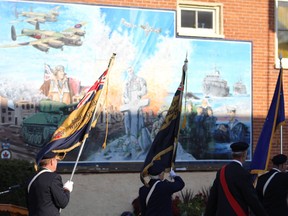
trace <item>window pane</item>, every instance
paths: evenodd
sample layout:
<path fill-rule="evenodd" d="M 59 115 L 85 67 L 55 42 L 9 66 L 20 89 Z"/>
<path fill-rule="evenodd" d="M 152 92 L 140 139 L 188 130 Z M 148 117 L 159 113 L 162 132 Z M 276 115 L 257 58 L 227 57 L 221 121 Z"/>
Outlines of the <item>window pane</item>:
<path fill-rule="evenodd" d="M 187 10 L 181 10 L 181 27 L 194 28 L 196 28 L 195 21 L 195 11 Z"/>
<path fill-rule="evenodd" d="M 211 12 L 202 11 L 198 11 L 198 28 L 204 28 L 213 29 L 213 13 Z"/>
<path fill-rule="evenodd" d="M 288 58 L 288 2 L 283 2 L 279 1 L 278 14 L 278 55 L 282 54 L 283 58 Z"/>

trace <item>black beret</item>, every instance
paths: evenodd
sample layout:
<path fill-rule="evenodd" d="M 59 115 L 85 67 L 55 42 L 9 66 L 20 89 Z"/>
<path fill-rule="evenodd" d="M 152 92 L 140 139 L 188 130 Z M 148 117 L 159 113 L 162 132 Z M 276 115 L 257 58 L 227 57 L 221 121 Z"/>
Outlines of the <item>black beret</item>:
<path fill-rule="evenodd" d="M 275 156 L 272 158 L 273 165 L 274 164 L 275 165 L 279 165 L 285 163 L 286 163 L 287 159 L 287 156 L 283 154 L 279 154 Z"/>
<path fill-rule="evenodd" d="M 155 176 L 161 174 L 164 170 L 165 172 L 165 167 L 162 165 L 160 161 L 157 160 L 153 162 L 153 164 L 148 170 L 149 175 L 151 175 Z"/>
<path fill-rule="evenodd" d="M 230 148 L 231 148 L 233 152 L 243 152 L 247 150 L 249 146 L 249 144 L 245 142 L 234 142 L 236 143 L 232 143 L 230 146 Z"/>
<path fill-rule="evenodd" d="M 53 158 L 57 156 L 57 153 L 55 153 L 51 151 L 47 153 L 41 158 L 44 159 L 49 159 Z"/>

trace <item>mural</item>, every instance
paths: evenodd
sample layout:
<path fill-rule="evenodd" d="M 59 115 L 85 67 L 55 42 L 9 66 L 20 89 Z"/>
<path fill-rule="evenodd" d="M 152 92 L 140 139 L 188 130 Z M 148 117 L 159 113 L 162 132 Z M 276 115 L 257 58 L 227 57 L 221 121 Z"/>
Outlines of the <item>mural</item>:
<path fill-rule="evenodd" d="M 252 66 L 252 42 L 242 41 L 206 40 L 191 38 L 180 38 L 175 36 L 175 11 L 73 4 L 12 1 L 0 1 L 0 85 L 1 113 L 0 138 L 7 153 L 7 142 L 9 157 L 33 160 L 36 154 L 50 139 L 53 133 L 69 114 L 88 89 L 106 68 L 112 53 L 116 53 L 116 59 L 109 78 L 108 103 L 86 142 L 80 160 L 87 163 L 116 162 L 143 162 L 151 144 L 161 125 L 181 78 L 182 66 L 187 54 L 188 60 L 188 70 L 186 87 L 183 103 L 183 118 L 186 123 L 181 127 L 176 161 L 202 162 L 229 160 L 230 143 L 241 140 L 252 144 L 251 70 Z M 77 158 L 78 148 L 67 155 L 62 163 L 73 161 Z M 102 150 L 106 129 L 106 119 L 108 119 L 108 132 L 107 147 Z"/>

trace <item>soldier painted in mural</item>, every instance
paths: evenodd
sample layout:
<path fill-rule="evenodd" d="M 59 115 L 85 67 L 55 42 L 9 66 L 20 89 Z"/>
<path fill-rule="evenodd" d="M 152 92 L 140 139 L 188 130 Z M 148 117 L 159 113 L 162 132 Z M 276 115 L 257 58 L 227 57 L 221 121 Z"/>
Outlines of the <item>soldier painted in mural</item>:
<path fill-rule="evenodd" d="M 227 113 L 229 117 L 229 121 L 225 124 L 219 124 L 216 129 L 214 135 L 214 139 L 218 142 L 231 142 L 242 141 L 246 141 L 246 136 L 248 132 L 248 129 L 246 125 L 239 121 L 236 117 L 236 107 L 232 106 L 228 107 L 227 108 Z"/>
<path fill-rule="evenodd" d="M 40 88 L 40 89 L 45 96 L 54 101 L 63 102 L 61 103 L 70 104 L 76 102 L 78 102 L 81 97 L 80 93 L 81 95 L 85 93 L 80 91 L 85 90 L 85 87 L 80 86 L 80 81 L 76 79 L 72 78 L 69 78 L 66 73 L 63 65 L 57 65 L 54 70 L 51 69 L 49 65 L 46 65 L 44 82 Z M 74 102 L 74 97 L 78 99 Z M 51 70 L 48 73 L 47 70 Z"/>
<path fill-rule="evenodd" d="M 124 105 L 120 109 L 124 114 L 124 121 L 126 134 L 129 138 L 131 143 L 138 144 L 140 148 L 142 153 L 146 152 L 151 144 L 151 140 L 149 132 L 145 125 L 144 119 L 143 112 L 142 108 L 149 105 L 149 99 L 143 99 L 141 98 L 147 94 L 147 85 L 146 80 L 136 75 L 133 68 L 129 67 L 127 70 L 128 79 L 127 80 L 124 87 L 123 98 Z"/>
<path fill-rule="evenodd" d="M 188 115 L 188 130 L 185 132 L 188 134 L 189 138 L 188 142 L 191 147 L 188 146 L 188 147 L 193 155 L 195 157 L 198 159 L 205 158 L 205 154 L 207 151 L 209 147 L 209 143 L 213 141 L 213 135 L 217 119 L 213 114 L 213 112 L 212 107 L 211 107 L 206 99 L 203 99 L 201 105 L 197 106 L 196 108 L 196 112 L 192 109 L 190 113 Z"/>

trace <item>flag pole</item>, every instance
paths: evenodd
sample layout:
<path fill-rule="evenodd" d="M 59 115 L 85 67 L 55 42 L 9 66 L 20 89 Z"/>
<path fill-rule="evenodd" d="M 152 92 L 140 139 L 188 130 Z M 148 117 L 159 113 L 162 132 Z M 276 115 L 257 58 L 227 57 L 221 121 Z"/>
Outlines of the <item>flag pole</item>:
<path fill-rule="evenodd" d="M 172 158 L 171 165 L 171 171 L 174 168 L 176 157 L 178 141 L 178 138 L 180 130 L 180 122 L 179 123 L 178 132 L 176 138 L 175 136 L 174 145 Z M 181 83 L 183 86 L 184 87 L 185 83 L 186 74 L 187 70 L 187 65 L 188 61 L 187 56 L 188 55 L 186 52 L 186 57 L 184 61 L 184 64 L 182 70 L 182 78 Z M 182 103 L 183 93 L 184 89 L 183 87 L 183 91 L 182 89 L 179 103 L 180 109 L 179 108 L 180 112 L 180 116 L 181 115 L 182 107 Z M 179 120 L 180 121 L 180 117 Z"/>
<path fill-rule="evenodd" d="M 280 152 L 282 155 L 283 151 L 283 128 L 281 123 L 280 130 Z M 280 64 L 280 71 L 282 68 L 282 56 L 281 52 L 279 56 Z"/>
<path fill-rule="evenodd" d="M 77 166 L 81 155 L 86 141 L 87 139 L 87 137 L 85 137 L 83 143 L 80 148 L 77 158 L 75 162 L 74 167 L 71 174 L 70 181 L 72 181 Z M 112 66 L 114 62 L 116 54 L 114 52 L 112 56 L 110 59 L 108 66 L 108 74 L 110 70 L 110 69 Z M 95 119 L 96 111 L 98 109 L 99 103 L 97 103 L 97 104 L 94 111 L 93 112 L 93 116 L 90 122 L 90 126 L 89 126 L 91 129 L 91 125 L 94 119 Z M 102 91 L 101 94 L 99 97 L 99 99 L 102 94 Z M 107 76 L 108 79 L 109 75 L 109 73 Z"/>

